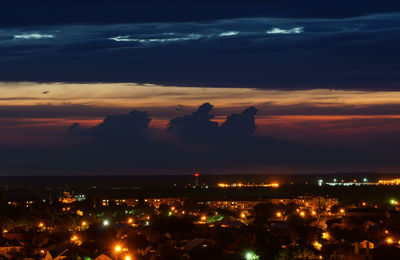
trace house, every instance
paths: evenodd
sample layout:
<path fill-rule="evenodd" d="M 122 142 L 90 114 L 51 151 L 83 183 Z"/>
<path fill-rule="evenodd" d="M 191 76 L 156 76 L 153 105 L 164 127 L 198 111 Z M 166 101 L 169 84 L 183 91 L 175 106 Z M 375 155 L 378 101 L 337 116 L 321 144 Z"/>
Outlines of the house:
<path fill-rule="evenodd" d="M 370 249 L 374 249 L 374 243 L 367 240 L 365 240 L 359 243 L 360 244 L 360 248 L 364 248 L 365 249 L 369 248 Z"/>
<path fill-rule="evenodd" d="M 8 257 L 14 253 L 21 252 L 22 250 L 22 246 L 19 242 L 15 240 L 11 240 L 4 238 L 0 238 L 0 256 L 3 256 Z"/>
<path fill-rule="evenodd" d="M 3 237 L 10 240 L 22 241 L 26 238 L 27 234 L 27 232 L 21 227 L 17 227 L 10 230 L 9 230 L 3 234 Z"/>
<path fill-rule="evenodd" d="M 97 260 L 111 260 L 113 259 L 109 257 L 104 254 L 101 255 L 94 259 Z"/>
<path fill-rule="evenodd" d="M 64 249 L 64 250 L 57 248 L 47 251 L 45 257 L 44 256 L 43 260 L 60 260 L 65 259 L 68 257 L 64 255 L 68 250 L 69 249 Z"/>
<path fill-rule="evenodd" d="M 371 246 L 369 241 L 364 240 L 362 243 L 358 242 L 357 242 L 351 245 L 339 245 L 337 249 L 331 257 L 330 259 L 333 260 L 373 260 L 372 256 L 369 251 Z M 369 245 L 365 249 L 361 247 L 361 243 L 366 246 Z M 367 242 L 363 243 L 365 241 Z"/>

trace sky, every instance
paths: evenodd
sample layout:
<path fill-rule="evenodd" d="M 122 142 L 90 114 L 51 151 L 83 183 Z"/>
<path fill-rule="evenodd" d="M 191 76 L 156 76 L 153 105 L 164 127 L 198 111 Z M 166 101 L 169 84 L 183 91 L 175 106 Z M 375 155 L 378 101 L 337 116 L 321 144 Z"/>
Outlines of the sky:
<path fill-rule="evenodd" d="M 171 173 L 189 174 L 199 169 L 206 174 L 231 173 L 302 173 L 348 171 L 399 172 L 400 164 L 396 156 L 400 149 L 400 76 L 399 72 L 400 4 L 395 1 L 339 1 L 324 3 L 317 1 L 124 1 L 120 0 L 84 1 L 16 1 L 0 1 L 0 175 L 21 174 L 151 174 Z"/>

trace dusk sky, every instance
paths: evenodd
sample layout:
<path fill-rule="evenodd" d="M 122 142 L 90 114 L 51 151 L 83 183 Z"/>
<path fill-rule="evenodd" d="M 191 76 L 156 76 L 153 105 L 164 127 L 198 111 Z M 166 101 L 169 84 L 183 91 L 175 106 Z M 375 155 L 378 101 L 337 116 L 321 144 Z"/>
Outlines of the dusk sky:
<path fill-rule="evenodd" d="M 189 174 L 198 170 L 204 173 L 311 173 L 349 171 L 399 172 L 400 134 L 400 3 L 396 1 L 312 1 L 98 1 L 17 1 L 0 1 L 0 175 L 40 173 L 46 174 L 169 173 Z"/>

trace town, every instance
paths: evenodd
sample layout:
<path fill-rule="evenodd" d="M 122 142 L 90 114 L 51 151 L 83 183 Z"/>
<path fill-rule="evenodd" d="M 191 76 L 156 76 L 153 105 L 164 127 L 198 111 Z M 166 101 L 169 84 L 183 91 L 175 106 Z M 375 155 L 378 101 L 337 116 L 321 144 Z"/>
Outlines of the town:
<path fill-rule="evenodd" d="M 65 187 L 61 190 L 46 188 L 39 192 L 39 188 L 26 191 L 8 186 L 2 188 L 0 219 L 1 232 L 0 256 L 6 259 L 198 259 L 379 259 L 383 256 L 394 256 L 400 252 L 400 187 L 395 179 L 380 180 L 373 185 L 368 181 L 343 180 L 342 186 L 330 185 L 328 181 L 316 180 L 307 184 L 226 182 L 207 185 L 199 180 L 197 172 L 194 180 L 180 188 L 176 185 L 165 189 L 164 195 L 150 196 L 139 189 L 128 190 L 115 187 L 111 189 L 88 188 L 85 193 L 77 193 L 73 190 Z"/>

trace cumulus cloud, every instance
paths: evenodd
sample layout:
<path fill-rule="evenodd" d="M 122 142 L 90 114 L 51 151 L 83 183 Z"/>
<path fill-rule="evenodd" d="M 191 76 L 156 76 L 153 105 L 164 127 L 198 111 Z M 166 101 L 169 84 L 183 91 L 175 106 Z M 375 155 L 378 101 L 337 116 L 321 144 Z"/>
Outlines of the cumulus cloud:
<path fill-rule="evenodd" d="M 203 141 L 216 138 L 216 132 L 218 128 L 218 123 L 211 121 L 215 116 L 210 114 L 213 108 L 213 106 L 209 103 L 204 103 L 199 107 L 197 111 L 192 114 L 170 120 L 169 125 L 167 129 L 168 132 L 185 139 L 197 140 L 198 141 Z"/>
<path fill-rule="evenodd" d="M 213 107 L 210 103 L 205 103 L 200 106 L 198 110 L 192 114 L 176 118 L 171 120 L 167 131 L 172 134 L 180 137 L 186 139 L 197 141 L 213 142 L 220 141 L 224 142 L 225 140 L 234 138 L 237 141 L 243 141 L 247 138 L 253 136 L 256 129 L 255 120 L 255 116 L 258 110 L 254 107 L 246 108 L 241 114 L 233 114 L 227 117 L 226 121 L 219 126 L 218 123 L 211 121 L 215 117 L 211 114 Z"/>
<path fill-rule="evenodd" d="M 78 123 L 74 123 L 68 130 L 69 133 L 78 136 L 84 136 L 93 137 L 97 139 L 108 141 L 141 141 L 148 136 L 149 124 L 151 120 L 148 116 L 146 112 L 132 110 L 130 113 L 110 116 L 108 116 L 104 119 L 102 123 L 92 128 L 85 128 L 81 127 Z"/>
<path fill-rule="evenodd" d="M 240 114 L 234 114 L 230 115 L 224 123 L 220 127 L 222 131 L 223 136 L 246 137 L 253 136 L 256 129 L 255 120 L 255 116 L 258 110 L 254 107 L 250 107 L 245 110 Z"/>

